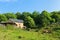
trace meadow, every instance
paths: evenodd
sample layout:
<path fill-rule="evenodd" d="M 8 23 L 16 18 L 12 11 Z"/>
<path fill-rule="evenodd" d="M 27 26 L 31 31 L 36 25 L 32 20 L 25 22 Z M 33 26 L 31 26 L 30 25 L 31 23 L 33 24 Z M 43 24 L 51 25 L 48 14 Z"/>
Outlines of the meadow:
<path fill-rule="evenodd" d="M 0 26 L 0 40 L 60 40 L 60 30 L 52 31 L 52 33 L 42 33 L 42 30 L 45 28 L 43 28 L 36 32 L 37 31 L 28 31 L 24 29 L 25 30 L 23 30 L 19 28 L 14 28 L 10 25 L 11 26 L 5 26 L 7 27 Z"/>

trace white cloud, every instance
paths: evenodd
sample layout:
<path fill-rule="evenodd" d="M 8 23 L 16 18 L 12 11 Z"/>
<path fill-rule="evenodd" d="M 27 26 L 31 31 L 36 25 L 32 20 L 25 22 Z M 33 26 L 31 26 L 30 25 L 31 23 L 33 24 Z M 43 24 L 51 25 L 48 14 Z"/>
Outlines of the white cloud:
<path fill-rule="evenodd" d="M 15 2 L 19 0 L 17 0 L 0 0 L 0 2 Z"/>

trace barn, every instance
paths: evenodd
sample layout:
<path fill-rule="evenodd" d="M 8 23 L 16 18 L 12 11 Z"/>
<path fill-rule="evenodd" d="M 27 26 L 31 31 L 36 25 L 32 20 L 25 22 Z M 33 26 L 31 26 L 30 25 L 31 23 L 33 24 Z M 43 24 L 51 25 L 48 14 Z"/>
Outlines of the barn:
<path fill-rule="evenodd" d="M 23 20 L 13 19 L 9 19 L 8 21 L 4 22 L 5 21 L 0 22 L 0 24 L 2 24 L 6 26 L 7 24 L 14 25 L 18 28 L 22 28 L 20 29 L 26 28 L 26 26 L 24 26 L 24 21 Z"/>

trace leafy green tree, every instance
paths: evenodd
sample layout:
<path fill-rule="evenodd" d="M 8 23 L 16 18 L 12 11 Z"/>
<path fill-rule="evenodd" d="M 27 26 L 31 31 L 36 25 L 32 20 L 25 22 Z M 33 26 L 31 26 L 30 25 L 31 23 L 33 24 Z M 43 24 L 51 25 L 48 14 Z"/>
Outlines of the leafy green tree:
<path fill-rule="evenodd" d="M 49 22 L 53 19 L 49 16 L 51 16 L 48 12 L 44 10 L 44 12 L 43 10 L 41 14 L 40 15 L 40 19 L 41 23 L 40 21 L 41 25 L 46 26 L 49 24 L 51 23 Z"/>
<path fill-rule="evenodd" d="M 45 11 L 42 11 L 41 15 L 42 15 L 48 19 L 48 20 L 52 20 L 51 15 L 50 13 L 44 10 Z"/>
<path fill-rule="evenodd" d="M 0 22 L 3 21 L 7 21 L 7 19 L 5 15 L 1 14 L 0 15 Z"/>
<path fill-rule="evenodd" d="M 32 13 L 32 18 L 33 18 L 37 26 L 38 23 L 39 25 L 38 19 L 39 21 L 38 16 L 41 14 L 39 12 L 35 11 Z"/>
<path fill-rule="evenodd" d="M 12 18 L 16 18 L 16 15 L 13 13 L 7 13 L 3 14 L 9 19 Z"/>
<path fill-rule="evenodd" d="M 36 27 L 35 24 L 34 20 L 29 16 L 28 15 L 25 19 L 25 25 L 30 28 Z"/>
<path fill-rule="evenodd" d="M 21 19 L 21 14 L 22 13 L 18 12 L 16 13 L 17 19 Z"/>
<path fill-rule="evenodd" d="M 54 11 L 53 13 L 52 11 L 52 18 L 56 19 L 55 20 L 55 22 L 59 22 L 60 20 L 60 12 L 58 12 Z"/>
<path fill-rule="evenodd" d="M 31 13 L 27 12 L 23 12 L 21 17 L 22 17 L 23 20 L 26 18 L 24 17 L 31 16 Z"/>

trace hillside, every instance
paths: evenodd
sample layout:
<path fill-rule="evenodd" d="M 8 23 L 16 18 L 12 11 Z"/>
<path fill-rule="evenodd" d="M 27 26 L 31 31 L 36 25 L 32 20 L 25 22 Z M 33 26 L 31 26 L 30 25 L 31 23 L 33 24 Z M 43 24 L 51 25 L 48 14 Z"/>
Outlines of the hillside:
<path fill-rule="evenodd" d="M 56 23 L 55 24 L 52 24 L 49 27 L 48 26 L 40 29 L 38 32 L 34 31 L 33 30 L 36 30 L 34 29 L 32 30 L 31 28 L 28 32 L 27 30 L 24 29 L 24 30 L 20 29 L 20 28 L 13 28 L 12 25 L 8 25 L 7 27 L 4 28 L 4 27 L 0 26 L 0 40 L 60 40 L 60 24 Z M 43 30 L 45 30 L 45 28 L 48 28 L 48 30 L 51 30 L 51 33 L 43 33 Z M 31 30 L 31 31 L 30 31 Z"/>

